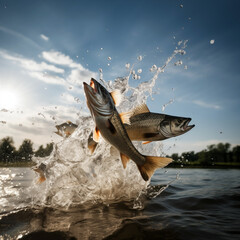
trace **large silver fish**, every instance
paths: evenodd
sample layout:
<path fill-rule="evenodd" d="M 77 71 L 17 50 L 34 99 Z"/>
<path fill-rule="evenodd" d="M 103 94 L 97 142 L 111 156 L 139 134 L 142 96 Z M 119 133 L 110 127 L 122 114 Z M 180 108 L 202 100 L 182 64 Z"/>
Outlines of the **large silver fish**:
<path fill-rule="evenodd" d="M 169 138 L 178 136 L 187 132 L 192 129 L 196 125 L 188 125 L 191 120 L 191 118 L 180 117 L 150 112 L 146 104 L 142 104 L 131 111 L 127 114 L 130 116 L 130 124 L 124 124 L 126 130 L 129 137 L 132 141 L 144 141 L 143 144 L 149 143 L 153 141 L 161 141 Z M 98 142 L 94 142 L 91 134 L 88 140 L 88 147 L 93 154 Z"/>
<path fill-rule="evenodd" d="M 134 146 L 129 138 L 126 130 L 123 124 L 129 122 L 128 116 L 124 113 L 121 118 L 116 109 L 115 104 L 118 105 L 118 98 L 119 94 L 116 91 L 110 94 L 99 82 L 92 78 L 89 86 L 85 81 L 84 84 L 84 89 L 87 100 L 87 104 L 89 108 L 96 125 L 93 135 L 94 141 L 98 142 L 100 134 L 100 132 L 104 139 L 120 151 L 121 161 L 122 159 L 123 167 L 125 168 L 129 159 L 132 159 L 137 165 L 142 177 L 145 181 L 149 180 L 156 169 L 167 165 L 173 160 L 170 158 L 160 157 L 146 156 L 142 155 Z"/>
<path fill-rule="evenodd" d="M 196 125 L 188 125 L 192 118 L 180 117 L 150 112 L 145 104 L 143 104 L 132 111 L 130 119 L 130 125 L 126 126 L 127 132 L 131 140 L 142 141 L 149 141 L 147 142 L 155 141 L 159 141 L 178 136 L 187 132 L 192 129 Z"/>

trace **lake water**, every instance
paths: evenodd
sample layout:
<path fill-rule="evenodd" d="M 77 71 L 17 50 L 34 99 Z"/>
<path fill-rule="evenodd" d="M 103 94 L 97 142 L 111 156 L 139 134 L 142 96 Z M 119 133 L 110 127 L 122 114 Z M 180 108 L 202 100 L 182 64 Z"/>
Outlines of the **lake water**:
<path fill-rule="evenodd" d="M 234 169 L 162 169 L 157 171 L 152 178 L 151 185 L 139 198 L 132 201 L 117 201 L 110 204 L 102 203 L 81 204 L 65 209 L 48 206 L 37 206 L 33 200 L 34 195 L 29 188 L 35 183 L 36 175 L 30 168 L 0 168 L 0 239 L 124 239 L 170 239 L 174 240 L 199 239 L 216 239 L 221 240 L 240 239 L 239 217 L 240 213 L 240 170 Z M 38 190 L 41 191 L 41 185 Z"/>

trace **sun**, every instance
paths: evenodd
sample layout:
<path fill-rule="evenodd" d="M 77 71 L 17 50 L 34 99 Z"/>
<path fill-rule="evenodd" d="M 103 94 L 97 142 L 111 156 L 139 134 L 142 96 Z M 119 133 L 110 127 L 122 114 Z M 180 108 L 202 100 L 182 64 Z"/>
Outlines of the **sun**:
<path fill-rule="evenodd" d="M 16 91 L 8 89 L 0 89 L 0 108 L 3 109 L 3 108 L 8 110 L 12 110 L 18 107 L 16 106 L 19 106 L 20 100 L 19 94 Z"/>

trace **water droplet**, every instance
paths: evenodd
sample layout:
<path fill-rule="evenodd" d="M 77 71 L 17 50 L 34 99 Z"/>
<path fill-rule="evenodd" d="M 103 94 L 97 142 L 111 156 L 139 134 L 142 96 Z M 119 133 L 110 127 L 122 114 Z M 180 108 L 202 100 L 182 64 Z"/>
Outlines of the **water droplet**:
<path fill-rule="evenodd" d="M 78 56 L 77 54 L 76 58 L 80 57 Z"/>
<path fill-rule="evenodd" d="M 140 54 L 140 57 L 139 55 L 137 59 L 140 61 L 142 61 L 143 58 Z"/>
<path fill-rule="evenodd" d="M 74 99 L 78 104 L 80 101 L 81 100 L 77 97 L 74 97 Z"/>
<path fill-rule="evenodd" d="M 142 77 L 138 75 L 137 78 L 137 80 L 140 80 L 141 78 Z"/>
<path fill-rule="evenodd" d="M 182 40 L 178 42 L 178 46 L 180 46 L 181 45 L 183 41 Z"/>
<path fill-rule="evenodd" d="M 107 66 L 110 66 L 110 63 L 108 63 Z"/>
<path fill-rule="evenodd" d="M 102 71 L 102 68 L 99 68 L 99 72 L 102 73 L 103 69 Z"/>
<path fill-rule="evenodd" d="M 100 50 L 103 50 L 103 48 L 100 48 Z"/>
<path fill-rule="evenodd" d="M 137 71 L 140 75 L 142 73 L 142 69 L 138 69 Z"/>
<path fill-rule="evenodd" d="M 154 64 L 150 69 L 151 73 L 152 72 L 157 70 L 157 66 Z"/>
<path fill-rule="evenodd" d="M 111 61 L 113 59 L 110 57 L 108 57 L 108 60 Z"/>
<path fill-rule="evenodd" d="M 132 77 L 135 81 L 137 78 L 137 74 L 133 74 Z"/>
<path fill-rule="evenodd" d="M 214 44 L 215 42 L 215 40 L 213 38 L 211 41 L 210 39 L 210 44 Z"/>
<path fill-rule="evenodd" d="M 180 60 L 179 60 L 173 64 L 176 66 L 179 66 L 183 64 L 184 63 Z"/>
<path fill-rule="evenodd" d="M 128 64 L 125 64 L 125 66 L 128 70 L 130 67 L 130 63 L 126 63 Z"/>
<path fill-rule="evenodd" d="M 181 4 L 180 7 L 183 8 L 183 4 Z"/>
<path fill-rule="evenodd" d="M 186 66 L 185 64 L 184 69 L 187 70 L 188 68 L 187 64 Z"/>

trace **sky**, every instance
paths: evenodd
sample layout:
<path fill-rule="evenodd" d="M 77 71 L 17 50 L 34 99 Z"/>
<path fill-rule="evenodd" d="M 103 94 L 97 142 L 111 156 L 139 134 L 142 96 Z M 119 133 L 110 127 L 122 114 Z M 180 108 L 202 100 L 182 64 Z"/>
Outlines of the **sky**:
<path fill-rule="evenodd" d="M 240 69 L 239 65 L 240 47 L 240 18 L 239 14 L 240 4 L 239 0 L 194 0 L 141 0 L 91 1 L 61 0 L 41 1 L 19 0 L 0 0 L 0 139 L 9 136 L 13 137 L 16 146 L 20 145 L 24 139 L 32 139 L 35 148 L 50 142 L 58 142 L 63 139 L 54 133 L 55 125 L 69 120 L 78 124 L 81 114 L 89 115 L 82 86 L 83 81 L 89 82 L 91 77 L 98 79 L 102 77 L 106 81 L 128 76 L 130 70 L 125 66 L 133 66 L 141 79 L 130 78 L 129 83 L 133 88 L 143 81 L 149 81 L 154 75 L 153 66 L 162 67 L 173 54 L 174 50 L 184 48 L 183 54 L 176 54 L 158 76 L 152 98 L 148 98 L 147 103 L 149 111 L 193 118 L 191 124 L 196 125 L 192 130 L 181 136 L 162 142 L 165 153 L 192 151 L 200 151 L 212 144 L 229 142 L 233 146 L 240 144 L 240 109 Z"/>

